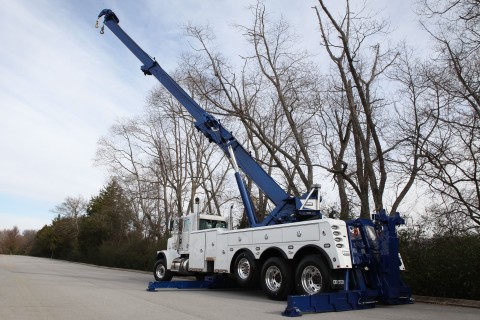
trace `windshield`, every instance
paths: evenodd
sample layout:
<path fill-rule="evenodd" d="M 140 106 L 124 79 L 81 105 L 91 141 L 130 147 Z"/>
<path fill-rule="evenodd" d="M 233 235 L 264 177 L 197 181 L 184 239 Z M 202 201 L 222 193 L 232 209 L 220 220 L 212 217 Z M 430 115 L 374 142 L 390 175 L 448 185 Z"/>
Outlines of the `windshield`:
<path fill-rule="evenodd" d="M 185 219 L 183 222 L 183 231 L 190 231 L 190 221 L 189 219 Z"/>
<path fill-rule="evenodd" d="M 209 229 L 216 228 L 226 228 L 226 222 L 224 221 L 211 220 L 205 219 L 201 219 L 199 225 L 199 230 Z"/>

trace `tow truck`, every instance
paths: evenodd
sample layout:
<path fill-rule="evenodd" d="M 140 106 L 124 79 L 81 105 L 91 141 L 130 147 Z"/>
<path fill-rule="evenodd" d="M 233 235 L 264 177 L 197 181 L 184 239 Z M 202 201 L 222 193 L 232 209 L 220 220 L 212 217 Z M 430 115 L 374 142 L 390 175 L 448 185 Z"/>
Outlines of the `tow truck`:
<path fill-rule="evenodd" d="M 183 106 L 193 118 L 195 127 L 223 151 L 232 164 L 236 181 L 249 225 L 246 229 L 234 230 L 230 217 L 200 213 L 197 199 L 194 212 L 184 216 L 171 227 L 172 237 L 168 239 L 167 248 L 157 252 L 154 270 L 155 281 L 149 284 L 148 289 L 169 288 L 214 287 L 226 282 L 217 279 L 233 278 L 240 287 L 261 286 L 268 298 L 275 300 L 289 300 L 283 315 L 298 316 L 303 312 L 318 312 L 352 310 L 374 307 L 376 303 L 391 304 L 401 304 L 412 303 L 410 288 L 403 282 L 400 273 L 404 268 L 399 251 L 396 227 L 405 223 L 399 214 L 389 215 L 383 210 L 372 215 L 372 219 L 359 219 L 346 221 L 326 217 L 320 209 L 321 198 L 319 185 L 312 186 L 311 190 L 300 196 L 290 196 L 261 166 L 221 122 L 197 104 L 179 84 L 119 26 L 119 19 L 111 9 L 103 9 L 98 16 L 97 27 L 100 19 L 104 18 L 100 33 L 104 34 L 104 26 L 108 27 L 120 40 L 143 64 L 140 68 L 145 75 L 153 75 Z M 258 221 L 254 206 L 243 179 L 242 173 L 253 181 L 276 207 L 262 220 Z M 174 276 L 210 276 L 201 281 L 171 281 Z"/>

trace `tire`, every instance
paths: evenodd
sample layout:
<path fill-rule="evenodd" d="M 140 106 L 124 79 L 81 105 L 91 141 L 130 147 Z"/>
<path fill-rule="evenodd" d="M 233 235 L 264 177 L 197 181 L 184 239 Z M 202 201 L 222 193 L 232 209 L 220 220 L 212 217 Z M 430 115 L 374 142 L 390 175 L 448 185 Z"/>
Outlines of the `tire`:
<path fill-rule="evenodd" d="M 330 291 L 330 287 L 331 281 L 330 274 L 323 259 L 317 255 L 308 255 L 302 259 L 297 267 L 295 274 L 295 282 L 296 292 L 301 295 L 312 295 Z"/>
<path fill-rule="evenodd" d="M 292 269 L 289 263 L 285 259 L 276 257 L 272 257 L 267 260 L 264 264 L 262 268 L 261 277 L 262 288 L 269 299 L 276 300 L 285 300 L 289 294 L 293 291 L 294 280 L 292 274 Z"/>
<path fill-rule="evenodd" d="M 158 281 L 169 281 L 171 280 L 173 276 L 171 272 L 167 268 L 167 267 L 166 263 L 164 259 L 159 259 L 155 264 L 153 274 L 154 274 L 154 278 Z"/>
<path fill-rule="evenodd" d="M 253 255 L 249 252 L 241 252 L 237 257 L 235 261 L 233 270 L 236 281 L 239 286 L 245 288 L 251 288 L 257 284 L 258 274 L 257 268 L 257 264 L 255 260 Z"/>

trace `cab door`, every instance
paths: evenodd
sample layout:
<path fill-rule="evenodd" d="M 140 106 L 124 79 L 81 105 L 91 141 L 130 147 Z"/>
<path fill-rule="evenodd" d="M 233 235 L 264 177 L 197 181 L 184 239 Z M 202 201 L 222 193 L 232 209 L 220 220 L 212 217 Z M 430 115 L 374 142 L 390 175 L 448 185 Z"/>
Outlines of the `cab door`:
<path fill-rule="evenodd" d="M 181 238 L 179 244 L 179 251 L 182 255 L 189 252 L 189 247 L 190 237 L 189 237 L 191 230 L 191 222 L 190 218 L 184 218 L 182 227 Z"/>
<path fill-rule="evenodd" d="M 205 247 L 206 239 L 205 232 L 199 231 L 191 234 L 190 235 L 189 261 L 189 269 L 195 271 L 204 271 L 205 267 Z"/>

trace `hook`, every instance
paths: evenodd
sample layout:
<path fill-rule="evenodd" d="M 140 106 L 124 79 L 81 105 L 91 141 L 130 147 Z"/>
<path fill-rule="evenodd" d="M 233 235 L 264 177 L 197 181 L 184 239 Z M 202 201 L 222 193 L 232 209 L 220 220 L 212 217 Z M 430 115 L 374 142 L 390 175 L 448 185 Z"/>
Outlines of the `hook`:
<path fill-rule="evenodd" d="M 100 17 L 99 17 L 96 22 L 95 27 L 96 28 L 100 27 L 99 26 L 99 23 Z M 103 24 L 100 30 L 100 34 L 104 34 L 104 24 Z"/>

